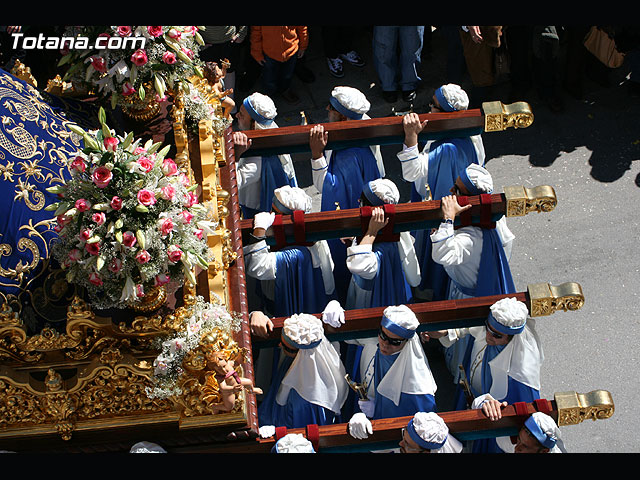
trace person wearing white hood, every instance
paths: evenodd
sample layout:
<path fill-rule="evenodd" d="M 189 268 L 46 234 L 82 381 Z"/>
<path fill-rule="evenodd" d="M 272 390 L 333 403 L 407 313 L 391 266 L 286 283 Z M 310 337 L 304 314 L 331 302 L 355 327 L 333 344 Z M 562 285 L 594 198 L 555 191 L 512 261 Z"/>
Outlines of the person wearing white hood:
<path fill-rule="evenodd" d="M 535 412 L 527 418 L 518 432 L 515 442 L 508 436 L 496 437 L 496 445 L 503 453 L 567 453 L 566 449 L 562 440 L 559 427 L 551 416 L 542 412 Z M 489 394 L 484 394 L 474 399 L 471 409 L 481 409 L 490 420 L 496 421 L 501 418 L 501 409 L 509 404 L 505 401 L 501 402 L 495 399 Z"/>
<path fill-rule="evenodd" d="M 239 202 L 244 218 L 253 218 L 257 212 L 270 212 L 274 189 L 286 185 L 297 187 L 297 179 L 292 161 L 289 154 L 241 157 L 251 146 L 251 141 L 243 131 L 278 128 L 275 118 L 277 114 L 276 106 L 271 98 L 263 94 L 256 92 L 244 99 L 236 115 L 237 124 L 240 131 L 234 131 L 232 135 L 235 149 L 236 169 Z"/>
<path fill-rule="evenodd" d="M 325 150 L 329 139 L 329 132 L 325 131 L 323 124 L 317 124 L 310 129 L 309 140 L 313 184 L 320 194 L 320 211 L 358 208 L 361 192 L 367 182 L 384 177 L 385 169 L 379 146 L 341 146 L 332 150 Z M 370 119 L 367 113 L 371 106 L 365 95 L 356 88 L 345 86 L 337 86 L 332 91 L 327 108 L 329 122 L 337 122 Z M 346 246 L 338 239 L 329 239 L 329 244 L 336 267 L 334 275 L 340 302 L 344 304 L 350 276 L 345 264 L 346 254 Z"/>
<path fill-rule="evenodd" d="M 400 448 L 400 453 L 461 453 L 463 449 L 462 443 L 451 434 L 448 427 L 442 418 L 434 412 L 417 412 L 409 422 L 406 428 L 402 428 L 402 438 L 399 444 Z"/>
<path fill-rule="evenodd" d="M 510 404 L 518 402 L 532 402 L 540 398 L 540 376 L 544 355 L 541 343 L 535 328 L 535 320 L 528 317 L 528 309 L 524 303 L 512 297 L 505 297 L 492 305 L 484 326 L 428 332 L 430 337 L 439 338 L 443 345 L 448 346 L 463 338 L 468 338 L 462 364 L 468 380 L 472 396 L 476 398 L 489 393 L 493 399 Z M 478 453 L 488 453 L 497 452 L 496 439 L 482 439 L 473 441 L 473 452 Z M 462 389 L 458 386 L 456 411 L 468 408 Z"/>
<path fill-rule="evenodd" d="M 373 432 L 370 419 L 390 418 L 413 415 L 420 411 L 425 412 L 436 411 L 435 396 L 437 387 L 422 345 L 416 332 L 419 322 L 413 311 L 405 305 L 388 306 L 384 311 L 377 337 L 359 340 L 364 347 L 360 360 L 360 382 L 366 393 L 367 398 L 359 401 L 360 411 L 354 414 L 349 421 L 349 432 L 355 438 L 363 439 Z"/>
<path fill-rule="evenodd" d="M 288 246 L 277 251 L 272 251 L 266 242 L 265 232 L 274 223 L 276 211 L 281 214 L 290 214 L 297 209 L 309 213 L 312 208 L 312 199 L 303 189 L 296 187 L 284 186 L 275 190 L 272 202 L 273 211 L 258 213 L 254 218 L 253 242 L 243 248 L 247 276 L 259 280 L 264 303 L 261 309 L 276 317 L 282 317 L 302 312 L 321 312 L 330 300 L 335 299 L 335 286 L 333 274 L 333 262 L 326 240 L 317 241 L 310 245 L 296 246 Z"/>
<path fill-rule="evenodd" d="M 493 180 L 488 170 L 476 164 L 472 164 L 460 173 L 451 190 L 454 194 L 441 198 L 441 206 L 443 219 L 438 228 L 430 236 L 432 244 L 432 257 L 435 262 L 442 265 L 450 280 L 446 299 L 456 299 L 516 293 L 515 286 L 509 265 L 514 236 L 507 226 L 505 217 L 501 217 L 495 224 L 495 228 L 485 225 L 454 226 L 456 217 L 471 206 L 461 207 L 458 203 L 457 195 L 475 195 L 493 193 Z M 456 384 L 459 380 L 459 365 L 465 350 L 464 341 L 445 350 L 445 360 Z M 429 338 L 423 333 L 423 339 Z"/>
<path fill-rule="evenodd" d="M 396 186 L 390 179 L 378 179 L 369 182 L 364 186 L 362 197 L 363 206 L 373 206 L 372 215 L 366 233 L 358 243 L 354 242 L 347 250 L 347 266 L 352 275 L 345 305 L 347 309 L 368 308 L 412 303 L 413 297 L 411 289 L 420 283 L 420 270 L 413 244 L 413 239 L 409 232 L 400 232 L 398 241 L 374 241 L 380 230 L 386 226 L 383 204 L 398 204 L 400 195 Z"/>
<path fill-rule="evenodd" d="M 334 346 L 325 338 L 322 320 L 312 315 L 302 313 L 293 315 L 285 320 L 282 330 L 280 346 L 285 354 L 281 361 L 276 374 L 267 393 L 258 408 L 258 418 L 262 437 L 274 431 L 274 427 L 301 428 L 311 424 L 324 425 L 331 424 L 338 420 L 342 406 L 348 394 L 348 386 L 345 380 L 345 370 Z"/>

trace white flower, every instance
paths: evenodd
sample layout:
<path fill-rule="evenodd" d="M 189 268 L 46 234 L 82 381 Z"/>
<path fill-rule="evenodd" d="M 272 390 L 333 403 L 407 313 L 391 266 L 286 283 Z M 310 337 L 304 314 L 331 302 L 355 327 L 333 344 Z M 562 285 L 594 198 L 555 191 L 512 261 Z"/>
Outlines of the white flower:
<path fill-rule="evenodd" d="M 128 302 L 137 298 L 136 289 L 136 284 L 130 276 L 127 277 L 120 299 L 121 302 Z"/>

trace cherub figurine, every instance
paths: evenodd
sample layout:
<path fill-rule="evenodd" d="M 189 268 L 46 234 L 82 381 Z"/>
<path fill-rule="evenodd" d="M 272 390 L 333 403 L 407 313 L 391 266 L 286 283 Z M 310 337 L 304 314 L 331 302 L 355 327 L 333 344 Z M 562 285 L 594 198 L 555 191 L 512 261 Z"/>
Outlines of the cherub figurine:
<path fill-rule="evenodd" d="M 235 369 L 235 361 L 223 350 L 217 350 L 210 347 L 205 349 L 205 357 L 207 361 L 207 369 L 211 372 L 206 377 L 204 390 L 206 394 L 204 398 L 206 402 L 212 404 L 214 410 L 228 412 L 234 409 L 237 394 L 244 389 L 249 393 L 262 394 L 262 390 L 254 386 L 252 381 L 247 378 L 239 376 Z"/>
<path fill-rule="evenodd" d="M 204 75 L 219 99 L 223 108 L 223 115 L 227 118 L 235 106 L 235 101 L 229 96 L 233 94 L 233 89 L 225 89 L 224 83 L 224 79 L 227 70 L 230 66 L 230 62 L 226 59 L 221 61 L 222 67 L 216 62 L 211 61 L 205 63 L 204 70 Z"/>

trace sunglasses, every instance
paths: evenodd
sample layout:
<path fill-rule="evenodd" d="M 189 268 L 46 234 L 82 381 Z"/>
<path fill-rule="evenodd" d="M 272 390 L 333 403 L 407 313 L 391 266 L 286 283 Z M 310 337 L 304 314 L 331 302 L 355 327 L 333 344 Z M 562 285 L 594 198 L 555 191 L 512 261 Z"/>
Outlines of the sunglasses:
<path fill-rule="evenodd" d="M 389 344 L 395 346 L 399 346 L 403 344 L 408 339 L 400 339 L 392 338 L 386 335 L 382 329 L 380 328 L 378 332 L 378 336 L 384 341 Z"/>
<path fill-rule="evenodd" d="M 497 339 L 501 339 L 506 335 L 496 332 L 490 328 L 488 322 L 485 322 L 485 324 L 487 332 L 489 332 L 491 336 Z"/>

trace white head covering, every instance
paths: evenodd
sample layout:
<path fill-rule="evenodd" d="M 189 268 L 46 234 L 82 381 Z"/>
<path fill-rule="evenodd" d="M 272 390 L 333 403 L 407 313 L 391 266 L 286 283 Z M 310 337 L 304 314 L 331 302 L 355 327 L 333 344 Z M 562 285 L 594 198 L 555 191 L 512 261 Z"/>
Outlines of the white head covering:
<path fill-rule="evenodd" d="M 330 103 L 336 110 L 350 119 L 363 119 L 365 114 L 370 110 L 370 104 L 366 97 L 362 92 L 355 88 L 346 86 L 337 86 L 331 91 Z"/>
<path fill-rule="evenodd" d="M 285 405 L 291 388 L 303 398 L 307 401 L 339 413 L 348 393 L 348 388 L 345 378 L 346 372 L 338 354 L 333 346 L 325 337 L 322 321 L 315 316 L 303 313 L 293 315 L 284 322 L 282 334 L 286 342 L 299 349 L 297 354 L 281 383 L 276 398 L 278 404 Z"/>
<path fill-rule="evenodd" d="M 277 206 L 279 210 L 286 214 L 290 214 L 295 210 L 301 210 L 308 214 L 311 210 L 312 206 L 312 198 L 302 189 L 298 187 L 292 187 L 289 185 L 285 185 L 274 190 L 274 196 L 273 203 Z"/>
<path fill-rule="evenodd" d="M 434 412 L 417 412 L 407 426 L 407 430 L 411 438 L 419 445 L 424 448 L 428 449 L 433 453 L 461 453 L 463 446 L 457 439 L 450 435 L 448 427 L 442 418 Z"/>
<path fill-rule="evenodd" d="M 469 105 L 469 99 L 467 94 L 459 85 L 453 84 L 445 84 L 438 88 L 435 93 L 436 98 L 444 111 L 455 111 L 466 110 Z"/>
<path fill-rule="evenodd" d="M 256 129 L 270 128 L 270 126 L 277 114 L 276 106 L 271 98 L 263 94 L 256 92 L 244 99 L 243 104 L 248 113 L 256 123 Z"/>
<path fill-rule="evenodd" d="M 384 178 L 380 178 L 369 182 L 363 187 L 363 192 L 372 205 L 377 206 L 385 204 L 397 204 L 400 198 L 400 194 L 398 189 L 394 182 L 389 179 Z"/>
<path fill-rule="evenodd" d="M 537 390 L 541 390 L 540 375 L 541 366 L 544 360 L 544 354 L 540 340 L 535 329 L 535 320 L 528 317 L 521 332 L 513 335 L 512 339 L 496 357 L 489 362 L 493 379 L 492 386 L 489 393 L 496 399 L 505 398 L 508 390 L 508 377 Z M 520 305 L 516 304 L 514 298 L 507 302 L 499 301 L 502 308 L 494 310 L 503 323 L 509 321 L 515 324 L 521 323 L 524 311 L 522 307 L 523 303 L 518 301 Z M 485 330 L 482 326 L 476 335 L 476 341 L 485 342 Z M 493 322 L 492 329 L 499 322 Z"/>
<path fill-rule="evenodd" d="M 288 434 L 285 435 L 277 441 L 273 449 L 273 453 L 316 453 L 311 442 L 301 434 Z"/>
<path fill-rule="evenodd" d="M 129 453 L 167 453 L 160 445 L 150 442 L 146 441 L 142 441 L 137 443 L 132 446 Z"/>
<path fill-rule="evenodd" d="M 488 170 L 478 164 L 472 163 L 466 169 L 461 172 L 460 177 L 463 183 L 469 191 L 471 195 L 476 195 L 493 192 L 493 183 L 491 175 Z"/>
<path fill-rule="evenodd" d="M 414 394 L 435 394 L 437 387 L 418 335 L 415 335 L 419 322 L 413 311 L 403 304 L 399 306 L 389 306 L 384 310 L 381 325 L 391 332 L 408 340 L 398 354 L 398 357 L 377 386 L 376 392 L 388 398 L 398 405 L 401 393 Z"/>
<path fill-rule="evenodd" d="M 490 314 L 488 318 L 489 325 L 497 331 L 510 335 L 515 335 L 523 331 L 526 323 L 529 312 L 527 307 L 523 302 L 519 301 L 515 298 L 508 297 L 495 302 L 490 308 Z"/>

